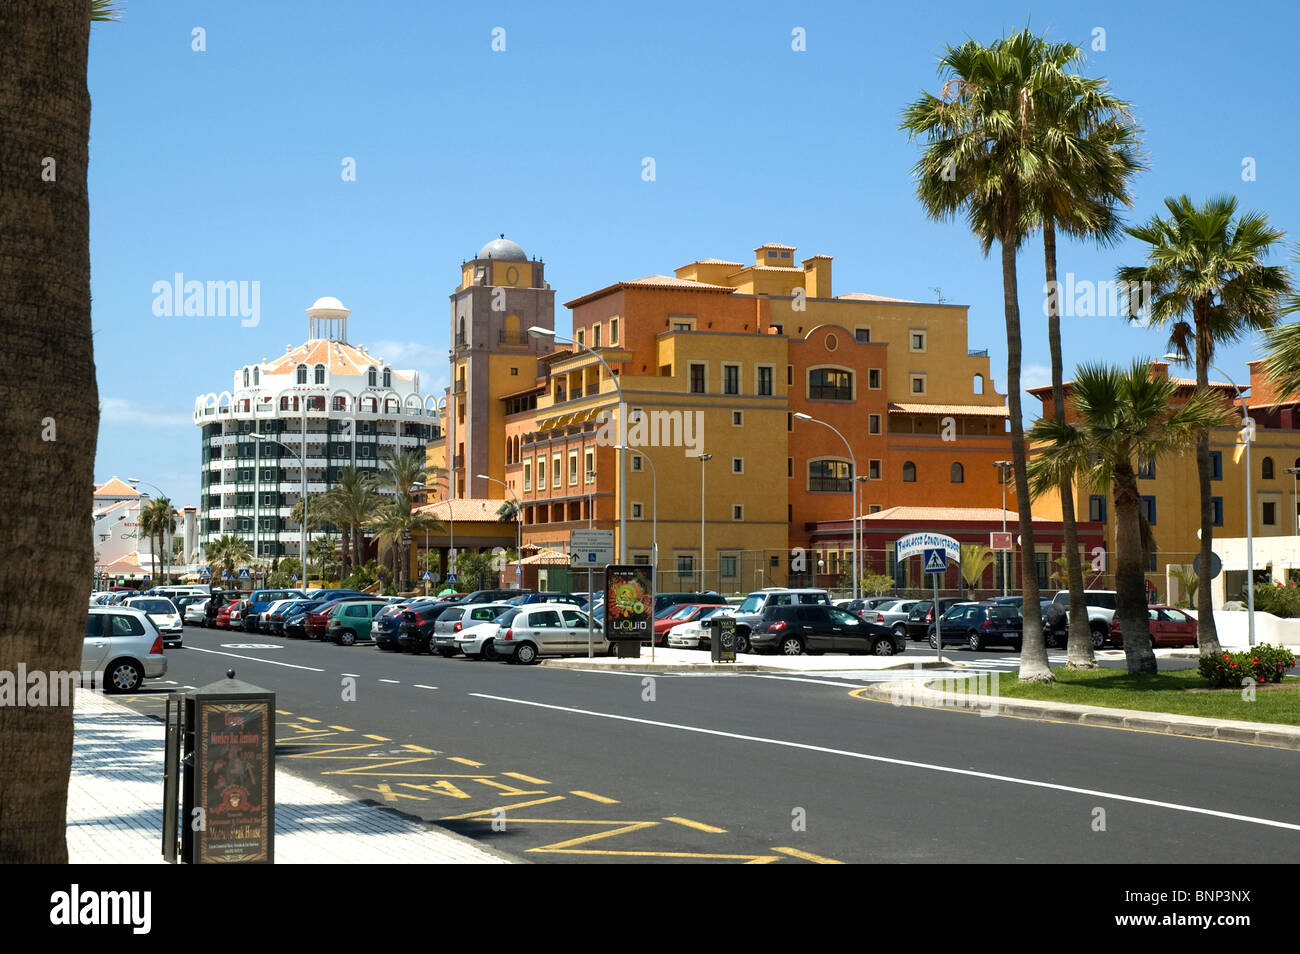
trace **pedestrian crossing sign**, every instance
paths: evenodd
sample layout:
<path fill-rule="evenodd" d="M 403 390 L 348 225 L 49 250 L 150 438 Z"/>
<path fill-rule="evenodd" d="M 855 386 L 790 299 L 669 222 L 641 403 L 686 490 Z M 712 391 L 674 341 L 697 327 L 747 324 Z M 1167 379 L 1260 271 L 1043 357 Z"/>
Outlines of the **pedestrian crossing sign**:
<path fill-rule="evenodd" d="M 928 548 L 923 551 L 924 573 L 944 573 L 946 570 L 946 551 L 941 548 Z"/>

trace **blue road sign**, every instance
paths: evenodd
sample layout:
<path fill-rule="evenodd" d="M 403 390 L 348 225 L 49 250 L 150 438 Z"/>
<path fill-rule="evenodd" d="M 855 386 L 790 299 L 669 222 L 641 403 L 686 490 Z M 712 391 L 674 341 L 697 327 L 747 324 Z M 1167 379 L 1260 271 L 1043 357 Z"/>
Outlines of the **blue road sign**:
<path fill-rule="evenodd" d="M 429 581 L 436 584 L 441 581 L 441 575 L 437 572 L 433 572 L 428 576 Z"/>
<path fill-rule="evenodd" d="M 298 580 L 298 576 L 296 573 L 291 575 L 291 580 L 292 582 L 296 582 Z"/>
<path fill-rule="evenodd" d="M 421 577 L 422 581 L 428 582 L 432 580 L 431 573 L 427 570 L 423 572 Z"/>
<path fill-rule="evenodd" d="M 199 574 L 201 578 L 210 578 L 210 572 L 209 567 L 205 567 L 200 568 Z"/>
<path fill-rule="evenodd" d="M 246 580 L 250 578 L 249 572 L 247 568 L 241 568 L 238 573 L 238 578 L 242 580 Z"/>
<path fill-rule="evenodd" d="M 458 581 L 457 574 L 452 573 L 447 575 L 446 580 L 447 584 L 454 584 Z"/>
<path fill-rule="evenodd" d="M 942 573 L 946 572 L 946 551 L 941 548 L 925 548 L 923 552 L 924 572 L 928 574 L 931 573 Z"/>

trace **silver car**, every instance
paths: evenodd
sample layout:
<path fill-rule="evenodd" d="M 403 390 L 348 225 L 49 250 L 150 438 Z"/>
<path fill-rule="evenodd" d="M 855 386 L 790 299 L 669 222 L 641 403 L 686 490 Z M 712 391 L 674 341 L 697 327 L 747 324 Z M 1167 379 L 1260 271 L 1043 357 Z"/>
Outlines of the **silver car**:
<path fill-rule="evenodd" d="M 85 628 L 81 666 L 83 672 L 103 673 L 103 684 L 107 692 L 133 692 L 139 689 L 145 678 L 162 678 L 168 672 L 163 638 L 145 611 L 126 607 L 102 606 L 89 608 Z"/>
<path fill-rule="evenodd" d="M 866 611 L 861 614 L 863 619 L 869 622 L 888 627 L 901 636 L 906 637 L 906 621 L 910 612 L 918 600 L 908 600 L 904 599 L 880 606 L 874 612 Z"/>
<path fill-rule="evenodd" d="M 179 610 L 169 598 L 141 596 L 131 598 L 125 601 L 125 606 L 144 611 L 149 617 L 163 637 L 165 645 L 178 647 L 182 646 L 183 636 L 183 621 Z"/>
<path fill-rule="evenodd" d="M 589 647 L 588 638 L 589 617 L 571 604 L 551 603 L 537 603 L 515 608 L 497 621 L 498 633 L 494 639 L 494 647 L 497 654 L 511 662 L 531 664 L 543 656 L 586 655 Z M 611 655 L 615 646 L 606 640 L 600 627 L 597 623 L 593 628 L 592 647 L 597 655 Z"/>
<path fill-rule="evenodd" d="M 515 606 L 503 603 L 488 603 L 456 606 L 445 609 L 436 619 L 430 648 L 446 658 L 461 650 L 459 637 L 463 631 L 480 624 L 492 622 Z M 488 640 L 476 651 L 466 651 L 467 656 L 492 660 L 496 658 L 492 640 Z"/>
<path fill-rule="evenodd" d="M 183 621 L 188 624 L 199 625 L 203 625 L 206 619 L 206 610 L 209 598 L 203 598 L 186 606 L 183 613 Z"/>

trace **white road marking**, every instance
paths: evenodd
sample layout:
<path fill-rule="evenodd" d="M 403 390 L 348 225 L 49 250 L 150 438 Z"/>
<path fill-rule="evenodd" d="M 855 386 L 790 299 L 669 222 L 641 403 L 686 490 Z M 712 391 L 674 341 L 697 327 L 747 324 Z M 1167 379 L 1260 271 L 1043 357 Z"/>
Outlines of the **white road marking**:
<path fill-rule="evenodd" d="M 360 678 L 360 674 L 350 673 L 341 673 L 342 676 L 349 677 Z"/>
<path fill-rule="evenodd" d="M 325 672 L 325 669 L 285 663 L 258 657 L 253 657 L 232 653 L 228 653 L 194 647 L 190 647 L 190 651 L 220 655 L 248 660 L 266 664 L 317 672 Z"/>
<path fill-rule="evenodd" d="M 414 688 L 418 688 L 432 690 L 437 690 L 438 687 L 426 685 L 418 684 L 414 684 Z"/>
<path fill-rule="evenodd" d="M 400 681 L 391 679 L 379 679 L 380 682 L 388 683 L 393 684 L 400 684 Z"/>
<path fill-rule="evenodd" d="M 1115 800 L 1300 832 L 1300 824 L 1103 791 L 908 760 L 869 754 L 785 740 L 753 736 L 694 726 L 670 723 L 634 717 L 480 693 L 469 693 L 475 697 L 601 718 L 656 726 L 737 740 L 767 744 L 904 767 L 920 769 L 993 781 Z"/>

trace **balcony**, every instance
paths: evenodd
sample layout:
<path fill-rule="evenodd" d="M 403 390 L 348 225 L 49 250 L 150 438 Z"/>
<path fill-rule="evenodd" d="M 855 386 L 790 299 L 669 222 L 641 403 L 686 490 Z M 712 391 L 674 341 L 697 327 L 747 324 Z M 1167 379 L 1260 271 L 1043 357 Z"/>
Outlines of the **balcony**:
<path fill-rule="evenodd" d="M 522 331 L 514 333 L 509 333 L 503 329 L 498 332 L 498 343 L 501 344 L 515 346 L 526 346 L 530 344 L 531 339 L 527 331 Z"/>

